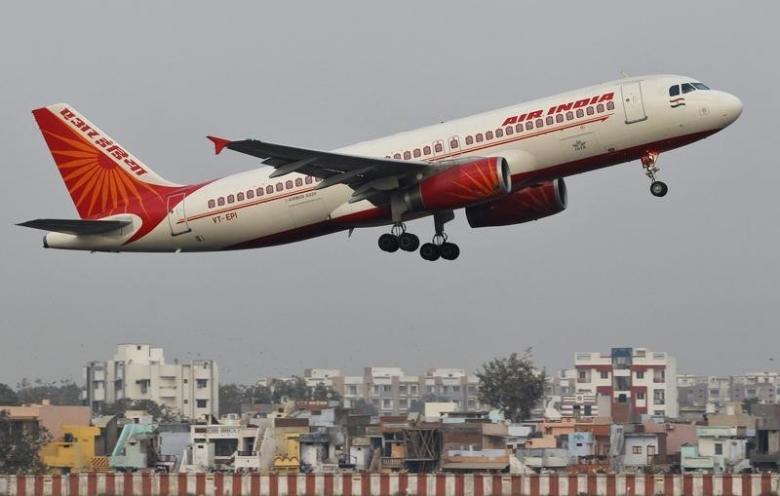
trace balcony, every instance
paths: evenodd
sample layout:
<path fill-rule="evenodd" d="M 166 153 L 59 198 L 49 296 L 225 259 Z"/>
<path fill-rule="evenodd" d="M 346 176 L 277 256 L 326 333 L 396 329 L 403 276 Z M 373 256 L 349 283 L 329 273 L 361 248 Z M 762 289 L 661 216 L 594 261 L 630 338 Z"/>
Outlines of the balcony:
<path fill-rule="evenodd" d="M 404 458 L 382 457 L 382 468 L 395 469 L 401 469 L 404 464 Z"/>

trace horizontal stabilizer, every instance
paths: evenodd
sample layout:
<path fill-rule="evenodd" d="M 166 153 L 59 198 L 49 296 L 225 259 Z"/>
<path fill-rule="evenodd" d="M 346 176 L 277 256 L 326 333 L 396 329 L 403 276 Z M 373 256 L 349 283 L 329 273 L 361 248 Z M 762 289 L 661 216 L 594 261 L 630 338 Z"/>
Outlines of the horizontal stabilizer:
<path fill-rule="evenodd" d="M 16 225 L 37 229 L 74 235 L 89 235 L 102 234 L 117 230 L 133 223 L 128 220 L 109 220 L 57 219 L 37 219 L 17 224 Z"/>

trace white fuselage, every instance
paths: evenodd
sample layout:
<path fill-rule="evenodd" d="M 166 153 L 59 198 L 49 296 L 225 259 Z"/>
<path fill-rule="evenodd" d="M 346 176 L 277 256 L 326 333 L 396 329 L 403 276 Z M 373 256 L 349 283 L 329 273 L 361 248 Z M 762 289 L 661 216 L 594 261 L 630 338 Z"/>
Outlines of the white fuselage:
<path fill-rule="evenodd" d="M 687 92 L 684 106 L 671 105 L 670 86 L 696 80 L 686 77 L 669 75 L 618 80 L 349 146 L 336 150 L 342 154 L 435 162 L 458 158 L 500 156 L 506 158 L 512 177 L 512 187 L 516 190 L 540 180 L 553 179 L 635 159 L 649 151 L 666 151 L 702 138 L 727 126 L 740 115 L 740 101 L 728 93 L 712 90 Z M 294 241 L 353 227 L 392 223 L 389 214 L 380 215 L 373 204 L 364 200 L 349 204 L 353 189 L 341 184 L 314 191 L 317 180 L 295 172 L 271 180 L 272 168 L 264 166 L 213 181 L 195 191 L 148 234 L 129 243 L 134 230 L 112 235 L 76 236 L 54 233 L 47 234 L 46 243 L 49 247 L 128 251 L 203 251 L 271 245 Z M 587 100 L 588 104 L 566 110 L 568 104 Z"/>

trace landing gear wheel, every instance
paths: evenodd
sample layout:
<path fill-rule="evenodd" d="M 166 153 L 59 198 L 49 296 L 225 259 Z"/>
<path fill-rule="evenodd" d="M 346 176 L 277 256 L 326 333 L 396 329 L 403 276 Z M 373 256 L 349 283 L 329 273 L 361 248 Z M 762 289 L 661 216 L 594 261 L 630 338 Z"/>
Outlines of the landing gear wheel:
<path fill-rule="evenodd" d="M 378 240 L 378 245 L 381 250 L 392 253 L 399 249 L 399 242 L 397 237 L 389 233 L 385 233 L 380 236 Z"/>
<path fill-rule="evenodd" d="M 429 261 L 433 261 L 437 260 L 440 256 L 440 252 L 439 247 L 431 243 L 424 243 L 420 248 L 420 254 L 422 258 Z"/>
<path fill-rule="evenodd" d="M 439 247 L 439 251 L 442 258 L 446 260 L 453 260 L 457 259 L 460 253 L 460 250 L 457 244 L 446 242 Z"/>
<path fill-rule="evenodd" d="M 416 235 L 406 232 L 398 236 L 398 245 L 400 249 L 405 251 L 410 252 L 416 251 L 420 244 L 420 240 Z"/>
<path fill-rule="evenodd" d="M 655 180 L 657 181 L 653 181 L 650 187 L 651 194 L 656 197 L 664 197 L 668 192 L 668 186 L 664 182 Z"/>

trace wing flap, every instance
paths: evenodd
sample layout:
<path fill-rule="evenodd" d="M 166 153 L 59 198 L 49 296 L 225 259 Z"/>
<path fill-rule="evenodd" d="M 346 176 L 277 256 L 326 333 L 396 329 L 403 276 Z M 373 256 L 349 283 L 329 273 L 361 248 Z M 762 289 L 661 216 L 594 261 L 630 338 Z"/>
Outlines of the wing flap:
<path fill-rule="evenodd" d="M 74 235 L 90 235 L 103 234 L 118 230 L 133 223 L 128 220 L 95 220 L 73 219 L 35 219 L 17 224 L 19 226 Z"/>

